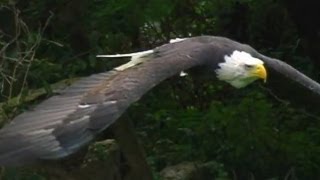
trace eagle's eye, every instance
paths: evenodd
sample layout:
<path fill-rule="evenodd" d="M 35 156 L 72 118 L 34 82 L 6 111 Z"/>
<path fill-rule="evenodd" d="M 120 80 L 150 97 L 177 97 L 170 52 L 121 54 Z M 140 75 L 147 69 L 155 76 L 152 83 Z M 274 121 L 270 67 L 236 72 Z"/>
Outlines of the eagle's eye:
<path fill-rule="evenodd" d="M 253 65 L 245 64 L 245 66 L 244 64 L 245 68 L 249 69 L 253 67 Z"/>

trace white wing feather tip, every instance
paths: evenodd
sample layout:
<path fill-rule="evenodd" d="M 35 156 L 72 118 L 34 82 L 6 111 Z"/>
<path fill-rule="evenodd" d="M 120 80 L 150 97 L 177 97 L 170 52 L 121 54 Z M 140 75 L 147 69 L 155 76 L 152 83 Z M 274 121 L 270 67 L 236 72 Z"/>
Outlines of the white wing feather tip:
<path fill-rule="evenodd" d="M 127 57 L 136 57 L 134 56 L 140 57 L 146 55 L 151 54 L 155 51 L 151 50 L 146 50 L 148 51 L 143 51 L 134 53 L 122 54 L 105 55 L 99 55 L 95 56 L 100 58 L 101 57 L 112 58 Z"/>
<path fill-rule="evenodd" d="M 168 42 L 171 43 L 175 43 L 186 40 L 188 38 L 175 38 L 177 39 L 172 39 Z"/>
<path fill-rule="evenodd" d="M 131 57 L 131 60 L 129 62 L 119 66 L 115 68 L 114 69 L 118 71 L 122 71 L 129 68 L 144 62 L 144 61 L 148 59 L 143 57 L 151 54 L 154 53 L 154 50 L 148 50 L 146 51 L 138 52 L 134 53 L 124 54 L 106 55 L 97 55 L 97 57 L 117 58 L 122 57 Z"/>
<path fill-rule="evenodd" d="M 184 77 L 188 75 L 186 72 L 182 71 L 180 73 L 180 77 Z"/>
<path fill-rule="evenodd" d="M 89 108 L 91 106 L 87 104 L 81 104 L 77 106 L 79 107 L 77 108 Z"/>

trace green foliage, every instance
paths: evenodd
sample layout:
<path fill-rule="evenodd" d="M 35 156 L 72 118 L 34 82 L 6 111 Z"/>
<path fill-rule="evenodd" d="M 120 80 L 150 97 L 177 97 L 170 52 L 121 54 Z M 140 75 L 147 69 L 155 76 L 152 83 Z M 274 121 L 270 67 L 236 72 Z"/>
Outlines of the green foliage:
<path fill-rule="evenodd" d="M 233 175 L 246 179 L 253 176 L 259 179 L 264 178 L 281 178 L 285 176 L 290 169 L 294 169 L 297 176 L 304 177 L 306 173 L 312 176 L 317 176 L 314 172 L 320 162 L 318 157 L 319 149 L 318 139 L 314 137 L 320 135 L 315 132 L 314 124 L 311 123 L 308 115 L 297 112 L 284 105 L 276 105 L 257 90 L 244 92 L 238 99 L 227 98 L 224 101 L 212 100 L 208 109 L 200 110 L 199 107 L 191 107 L 183 108 L 173 101 L 172 97 L 156 101 L 157 98 L 149 95 L 142 100 L 141 104 L 133 108 L 131 116 L 135 119 L 139 119 L 139 127 L 143 127 L 140 131 L 144 132 L 141 135 L 147 145 L 149 154 L 156 169 L 161 169 L 168 165 L 176 164 L 182 161 L 200 161 L 205 162 L 209 160 L 215 160 L 225 165 L 223 171 L 229 172 L 229 178 Z M 135 113 L 143 110 L 146 103 L 152 113 L 146 116 L 136 115 Z M 163 97 L 167 97 L 165 93 L 160 93 Z M 148 101 L 157 103 L 149 104 Z M 159 106 L 163 108 L 153 108 Z M 165 103 L 169 101 L 169 105 Z M 319 126 L 318 122 L 315 126 Z"/>
<path fill-rule="evenodd" d="M 0 176 L 2 180 L 46 180 L 46 178 L 42 177 L 34 172 L 27 171 L 23 171 L 15 169 L 10 169 L 6 171 Z"/>

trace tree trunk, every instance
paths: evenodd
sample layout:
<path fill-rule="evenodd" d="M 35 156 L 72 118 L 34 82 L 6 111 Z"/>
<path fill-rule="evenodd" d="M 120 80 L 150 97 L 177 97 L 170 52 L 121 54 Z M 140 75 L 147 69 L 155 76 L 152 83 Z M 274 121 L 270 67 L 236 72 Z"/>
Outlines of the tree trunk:
<path fill-rule="evenodd" d="M 126 117 L 119 118 L 113 127 L 113 131 L 115 135 L 116 140 L 117 140 L 121 150 L 123 153 L 127 161 L 127 165 L 129 169 L 124 178 L 124 180 L 149 180 L 153 179 L 152 176 L 152 172 L 146 160 L 145 153 L 142 146 L 141 146 L 135 133 L 135 131 L 131 121 Z"/>

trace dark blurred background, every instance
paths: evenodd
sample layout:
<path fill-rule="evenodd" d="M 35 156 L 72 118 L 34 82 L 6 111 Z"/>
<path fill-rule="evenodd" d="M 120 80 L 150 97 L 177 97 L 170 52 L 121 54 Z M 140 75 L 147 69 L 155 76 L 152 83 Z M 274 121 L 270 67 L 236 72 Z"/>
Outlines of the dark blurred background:
<path fill-rule="evenodd" d="M 133 52 L 153 48 L 167 42 L 173 38 L 206 35 L 225 36 L 252 46 L 262 53 L 283 60 L 314 79 L 319 81 L 320 57 L 320 5 L 319 1 L 303 0 L 121 0 L 8 0 L 0 0 L 0 58 L 1 112 L 0 122 L 4 123 L 15 115 L 38 101 L 47 97 L 54 91 L 51 84 L 108 70 L 126 61 L 120 60 L 105 60 L 96 58 L 96 54 L 111 54 Z M 320 175 L 320 118 L 301 109 L 291 106 L 289 102 L 269 93 L 257 83 L 243 90 L 235 90 L 222 82 L 218 84 L 190 77 L 174 77 L 161 84 L 128 110 L 127 115 L 134 123 L 138 136 L 146 151 L 148 162 L 152 169 L 155 179 L 165 179 L 164 169 L 173 169 L 180 165 L 196 164 L 205 169 L 201 179 L 318 179 Z M 31 169 L 26 170 L 14 169 L 2 169 L 0 179 L 26 179 L 30 180 L 43 179 L 54 179 L 48 172 Z M 99 179 L 94 172 L 89 179 Z"/>

